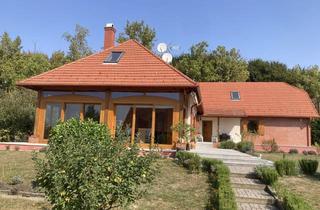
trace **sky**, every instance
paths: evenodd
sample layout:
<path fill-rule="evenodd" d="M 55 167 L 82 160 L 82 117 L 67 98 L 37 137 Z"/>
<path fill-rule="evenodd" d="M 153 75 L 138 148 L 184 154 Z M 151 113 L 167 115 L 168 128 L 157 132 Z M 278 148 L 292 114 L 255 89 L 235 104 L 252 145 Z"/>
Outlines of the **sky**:
<path fill-rule="evenodd" d="M 320 66 L 320 0 L 314 0 L 186 0 L 81 0 L 30 0 L 26 1 L 16 0 L 0 0 L 0 34 L 6 31 L 12 37 L 20 36 L 22 39 L 23 49 L 33 51 L 35 50 L 49 54 L 57 50 L 67 50 L 68 44 L 62 37 L 64 32 L 73 33 L 76 23 L 89 29 L 90 33 L 88 40 L 89 46 L 95 51 L 101 50 L 103 43 L 103 28 L 106 23 L 114 23 L 118 33 L 122 31 L 127 21 L 143 20 L 149 25 L 156 29 L 157 37 L 156 43 L 164 42 L 170 45 L 180 47 L 173 54 L 187 53 L 192 44 L 202 41 L 207 41 L 211 50 L 220 45 L 238 49 L 243 57 L 248 60 L 258 58 L 283 62 L 290 67 L 298 64 L 305 67 L 316 64 Z"/>

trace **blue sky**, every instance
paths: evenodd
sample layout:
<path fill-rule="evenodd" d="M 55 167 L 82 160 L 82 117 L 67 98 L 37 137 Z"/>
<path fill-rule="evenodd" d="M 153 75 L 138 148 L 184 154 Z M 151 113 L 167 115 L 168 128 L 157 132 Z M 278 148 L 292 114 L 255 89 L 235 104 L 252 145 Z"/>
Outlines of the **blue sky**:
<path fill-rule="evenodd" d="M 77 23 L 89 29 L 90 33 L 88 40 L 90 46 L 96 51 L 100 50 L 103 44 L 103 26 L 108 22 L 113 22 L 118 30 L 118 32 L 122 30 L 127 20 L 143 20 L 157 30 L 157 43 L 164 42 L 180 46 L 178 53 L 186 52 L 192 44 L 205 40 L 209 42 L 211 49 L 219 45 L 224 45 L 228 48 L 236 47 L 245 59 L 260 58 L 280 61 L 292 66 L 298 64 L 305 66 L 316 64 L 320 65 L 320 1 L 314 0 L 210 0 L 181 1 L 177 0 L 120 0 L 116 1 L 88 0 L 69 1 L 57 0 L 53 1 L 39 0 L 22 1 L 18 0 L 1 0 L 0 17 L 0 33 L 7 31 L 12 36 L 21 36 L 25 50 L 33 50 L 35 45 L 38 51 L 50 54 L 56 50 L 67 50 L 67 44 L 62 37 L 63 32 L 73 32 L 74 28 Z"/>

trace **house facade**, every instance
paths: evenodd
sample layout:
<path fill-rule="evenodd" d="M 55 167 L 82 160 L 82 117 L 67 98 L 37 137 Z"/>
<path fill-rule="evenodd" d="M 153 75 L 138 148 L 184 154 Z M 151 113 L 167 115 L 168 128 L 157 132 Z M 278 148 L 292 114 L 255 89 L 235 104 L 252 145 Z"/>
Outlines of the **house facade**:
<path fill-rule="evenodd" d="M 73 118 L 84 120 L 90 118 L 98 122 L 106 124 L 113 134 L 119 125 L 129 133 L 131 142 L 139 143 L 141 147 L 148 147 L 155 144 L 164 149 L 174 149 L 178 138 L 177 133 L 170 128 L 181 121 L 193 125 L 206 142 L 218 142 L 220 134 L 228 134 L 234 142 L 238 142 L 244 139 L 254 141 L 258 148 L 262 140 L 273 138 L 284 146 L 294 145 L 304 147 L 310 146 L 310 119 L 318 116 L 308 95 L 303 91 L 283 83 L 197 83 L 161 59 L 136 41 L 130 40 L 115 46 L 115 29 L 112 24 L 107 24 L 104 30 L 104 47 L 102 51 L 36 76 L 21 81 L 16 85 L 38 91 L 38 99 L 34 130 L 34 134 L 29 138 L 29 142 L 36 143 L 47 143 L 50 130 L 58 121 L 63 121 Z"/>

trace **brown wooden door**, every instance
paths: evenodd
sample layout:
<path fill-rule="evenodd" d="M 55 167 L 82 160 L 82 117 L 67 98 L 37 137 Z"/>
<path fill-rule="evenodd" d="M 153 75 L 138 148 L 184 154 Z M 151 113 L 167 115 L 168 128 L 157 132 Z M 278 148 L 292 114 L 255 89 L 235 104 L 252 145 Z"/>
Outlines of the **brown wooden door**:
<path fill-rule="evenodd" d="M 204 142 L 211 142 L 212 132 L 212 121 L 203 121 L 202 124 L 202 130 L 203 138 Z"/>

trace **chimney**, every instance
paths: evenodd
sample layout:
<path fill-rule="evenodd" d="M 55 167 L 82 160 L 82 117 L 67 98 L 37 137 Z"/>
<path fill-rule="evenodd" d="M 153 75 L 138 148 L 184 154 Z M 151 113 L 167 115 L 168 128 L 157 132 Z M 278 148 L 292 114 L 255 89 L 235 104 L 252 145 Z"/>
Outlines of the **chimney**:
<path fill-rule="evenodd" d="M 104 49 L 106 49 L 114 46 L 115 38 L 116 29 L 114 28 L 114 24 L 112 23 L 107 23 L 105 27 L 104 28 Z"/>

